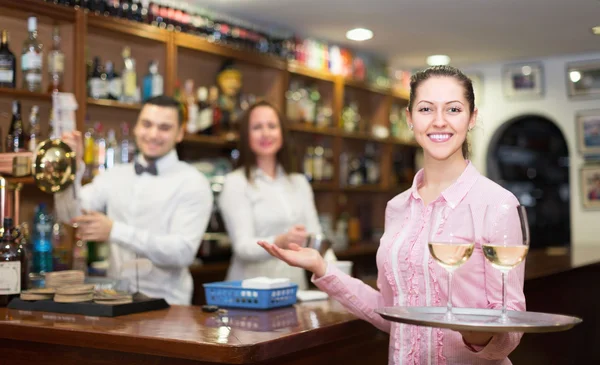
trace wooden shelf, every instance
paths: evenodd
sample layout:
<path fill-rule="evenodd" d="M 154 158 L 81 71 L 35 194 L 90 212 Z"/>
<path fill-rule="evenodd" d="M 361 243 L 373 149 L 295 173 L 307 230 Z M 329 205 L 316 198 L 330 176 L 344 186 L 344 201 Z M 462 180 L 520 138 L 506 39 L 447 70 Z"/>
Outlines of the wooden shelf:
<path fill-rule="evenodd" d="M 97 15 L 93 13 L 88 13 L 87 18 L 89 28 L 103 29 L 118 34 L 125 34 L 133 36 L 166 43 L 169 39 L 172 32 L 150 25 L 132 21 L 101 15 Z"/>
<path fill-rule="evenodd" d="M 389 137 L 386 141 L 387 142 L 395 145 L 399 145 L 411 147 L 420 147 L 420 145 L 415 141 L 404 141 L 397 139 L 393 137 Z"/>
<path fill-rule="evenodd" d="M 330 192 L 335 191 L 338 189 L 335 183 L 333 182 L 312 182 L 311 185 L 313 191 L 322 192 Z"/>
<path fill-rule="evenodd" d="M 391 91 L 391 95 L 396 98 L 401 99 L 405 101 L 408 101 L 410 96 L 410 90 L 405 90 L 395 89 Z"/>
<path fill-rule="evenodd" d="M 388 88 L 383 88 L 368 84 L 367 82 L 362 81 L 358 81 L 350 79 L 344 79 L 344 86 L 347 86 L 367 91 L 379 94 L 386 96 L 391 95 L 391 90 Z"/>
<path fill-rule="evenodd" d="M 334 82 L 337 76 L 327 71 L 317 70 L 312 69 L 300 64 L 295 61 L 288 61 L 287 69 L 290 73 L 307 77 L 324 81 Z"/>
<path fill-rule="evenodd" d="M 362 256 L 375 255 L 379 247 L 379 243 L 357 243 L 359 244 L 351 245 L 348 249 L 341 251 L 335 252 L 336 256 L 339 260 L 350 260 L 354 258 Z"/>
<path fill-rule="evenodd" d="M 74 8 L 62 6 L 47 2 L 44 2 L 40 0 L 0 0 L 0 8 L 13 10 L 21 12 L 25 14 L 25 16 L 34 15 L 51 18 L 52 21 L 60 21 L 72 23 L 75 22 L 76 16 L 76 11 Z"/>
<path fill-rule="evenodd" d="M 378 138 L 366 132 L 349 132 L 341 131 L 340 133 L 343 138 L 352 139 L 356 139 L 380 143 L 384 143 L 388 141 L 387 139 Z"/>
<path fill-rule="evenodd" d="M 342 188 L 341 190 L 346 193 L 360 192 L 379 193 L 388 193 L 390 189 L 385 189 L 379 185 L 367 184 L 363 185 L 357 186 L 347 186 Z"/>
<path fill-rule="evenodd" d="M 237 136 L 233 139 L 229 139 L 224 136 L 214 136 L 204 135 L 190 134 L 186 133 L 182 142 L 188 143 L 192 143 L 202 145 L 218 147 L 229 147 L 227 148 L 235 147 L 239 138 Z"/>
<path fill-rule="evenodd" d="M 245 63 L 253 64 L 259 66 L 281 70 L 286 70 L 287 66 L 286 61 L 279 59 L 274 56 L 263 55 L 257 53 L 240 50 L 226 46 L 209 42 L 202 38 L 194 35 L 183 33 L 174 33 L 174 40 L 176 46 L 207 53 L 228 58 L 232 58 Z"/>
<path fill-rule="evenodd" d="M 87 104 L 90 105 L 102 107 L 109 107 L 122 109 L 135 110 L 141 110 L 142 104 L 131 104 L 119 102 L 119 101 L 103 99 L 99 99 L 87 98 Z"/>
<path fill-rule="evenodd" d="M 16 184 L 21 183 L 24 185 L 34 185 L 35 183 L 33 177 L 34 176 L 28 175 L 30 176 L 16 177 L 7 176 L 3 177 L 7 180 L 8 183 L 12 184 Z"/>
<path fill-rule="evenodd" d="M 338 136 L 340 133 L 338 129 L 330 127 L 321 128 L 313 126 L 309 124 L 300 122 L 288 123 L 288 129 L 293 132 L 312 134 L 331 136 Z"/>
<path fill-rule="evenodd" d="M 45 101 L 49 102 L 52 101 L 52 94 L 48 93 L 31 92 L 26 90 L 20 89 L 0 88 L 0 97 L 5 97 L 10 98 L 21 99 L 36 100 Z"/>

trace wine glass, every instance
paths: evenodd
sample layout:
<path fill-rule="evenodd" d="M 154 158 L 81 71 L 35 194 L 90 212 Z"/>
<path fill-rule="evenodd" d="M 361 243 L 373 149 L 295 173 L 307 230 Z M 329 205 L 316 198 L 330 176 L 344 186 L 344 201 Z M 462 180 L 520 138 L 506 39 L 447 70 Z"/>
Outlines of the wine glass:
<path fill-rule="evenodd" d="M 430 227 L 428 239 L 428 245 L 430 254 L 448 273 L 448 295 L 446 317 L 449 320 L 453 318 L 452 309 L 452 278 L 453 272 L 467 261 L 471 256 L 473 252 L 475 239 L 474 234 L 473 221 L 471 209 L 470 205 L 460 205 L 453 208 L 446 204 L 436 203 L 432 208 L 430 220 Z"/>
<path fill-rule="evenodd" d="M 490 262 L 493 267 L 501 272 L 502 276 L 502 312 L 499 321 L 505 323 L 509 321 L 506 308 L 507 286 L 507 276 L 510 271 L 524 261 L 529 249 L 530 237 L 526 211 L 525 207 L 518 205 L 504 204 L 502 205 L 490 205 L 486 206 L 484 216 L 482 238 L 482 248 L 485 258 Z"/>

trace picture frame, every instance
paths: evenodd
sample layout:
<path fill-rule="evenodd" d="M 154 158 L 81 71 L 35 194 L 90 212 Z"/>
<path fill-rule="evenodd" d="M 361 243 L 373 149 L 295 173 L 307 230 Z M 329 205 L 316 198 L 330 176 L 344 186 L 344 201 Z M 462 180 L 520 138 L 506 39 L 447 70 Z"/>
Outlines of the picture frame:
<path fill-rule="evenodd" d="M 567 92 L 569 97 L 574 98 L 596 98 L 600 97 L 600 60 L 592 60 L 590 61 L 584 61 L 567 63 L 566 68 L 566 72 Z"/>
<path fill-rule="evenodd" d="M 524 99 L 535 99 L 542 98 L 544 93 L 544 69 L 541 62 L 532 62 L 526 63 L 507 65 L 503 68 L 502 80 L 504 93 L 507 98 L 515 100 Z"/>
<path fill-rule="evenodd" d="M 581 111 L 576 114 L 577 142 L 578 149 L 583 156 L 597 160 L 600 155 L 600 109 Z"/>
<path fill-rule="evenodd" d="M 582 203 L 585 210 L 600 210 L 600 163 L 595 165 L 586 165 L 580 168 L 580 180 Z"/>

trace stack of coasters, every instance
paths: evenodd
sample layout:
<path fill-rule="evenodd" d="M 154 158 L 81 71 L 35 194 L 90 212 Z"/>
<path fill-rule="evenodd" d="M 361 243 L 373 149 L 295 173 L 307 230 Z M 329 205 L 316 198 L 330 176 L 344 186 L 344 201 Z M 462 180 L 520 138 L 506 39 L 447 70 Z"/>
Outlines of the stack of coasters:
<path fill-rule="evenodd" d="M 21 292 L 20 297 L 21 300 L 32 301 L 45 300 L 49 300 L 53 299 L 55 292 L 55 288 L 37 288 L 35 289 L 26 290 Z"/>
<path fill-rule="evenodd" d="M 94 298 L 94 290 L 95 286 L 92 284 L 88 284 L 86 285 L 83 284 L 79 285 L 70 285 L 58 287 L 54 296 L 54 301 L 61 303 L 74 303 L 92 301 Z"/>
<path fill-rule="evenodd" d="M 125 304 L 132 303 L 132 295 L 124 292 L 120 292 L 110 289 L 106 289 L 104 290 L 96 291 L 93 298 L 94 302 L 98 304 L 111 305 Z"/>
<path fill-rule="evenodd" d="M 63 271 L 50 272 L 45 274 L 45 288 L 58 288 L 66 286 L 77 285 L 82 285 L 85 279 L 85 275 L 83 271 L 79 270 L 67 270 Z"/>

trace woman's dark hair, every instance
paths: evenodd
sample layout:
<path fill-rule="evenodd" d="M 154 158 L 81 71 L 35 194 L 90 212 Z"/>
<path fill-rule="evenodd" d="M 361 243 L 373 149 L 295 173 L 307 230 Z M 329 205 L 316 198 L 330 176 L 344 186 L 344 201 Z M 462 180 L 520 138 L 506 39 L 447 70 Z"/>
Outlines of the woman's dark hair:
<path fill-rule="evenodd" d="M 249 136 L 250 130 L 250 116 L 255 109 L 261 107 L 268 107 L 274 110 L 277 116 L 281 131 L 282 137 L 282 146 L 276 154 L 277 163 L 281 166 L 287 174 L 295 172 L 291 151 L 291 141 L 287 129 L 286 123 L 278 109 L 271 103 L 263 100 L 256 103 L 249 107 L 247 111 L 242 115 L 239 121 L 239 147 L 240 155 L 236 167 L 243 167 L 246 177 L 250 182 L 252 168 L 256 166 L 256 155 L 250 146 Z"/>
<path fill-rule="evenodd" d="M 411 77 L 410 88 L 410 94 L 408 106 L 408 111 L 412 113 L 412 109 L 418 87 L 425 81 L 432 77 L 452 77 L 462 85 L 464 90 L 464 95 L 469 105 L 470 114 L 474 113 L 475 105 L 475 97 L 472 82 L 464 73 L 455 67 L 447 66 L 434 66 L 418 72 Z M 469 159 L 469 144 L 466 138 L 462 146 L 462 152 L 465 159 Z"/>

